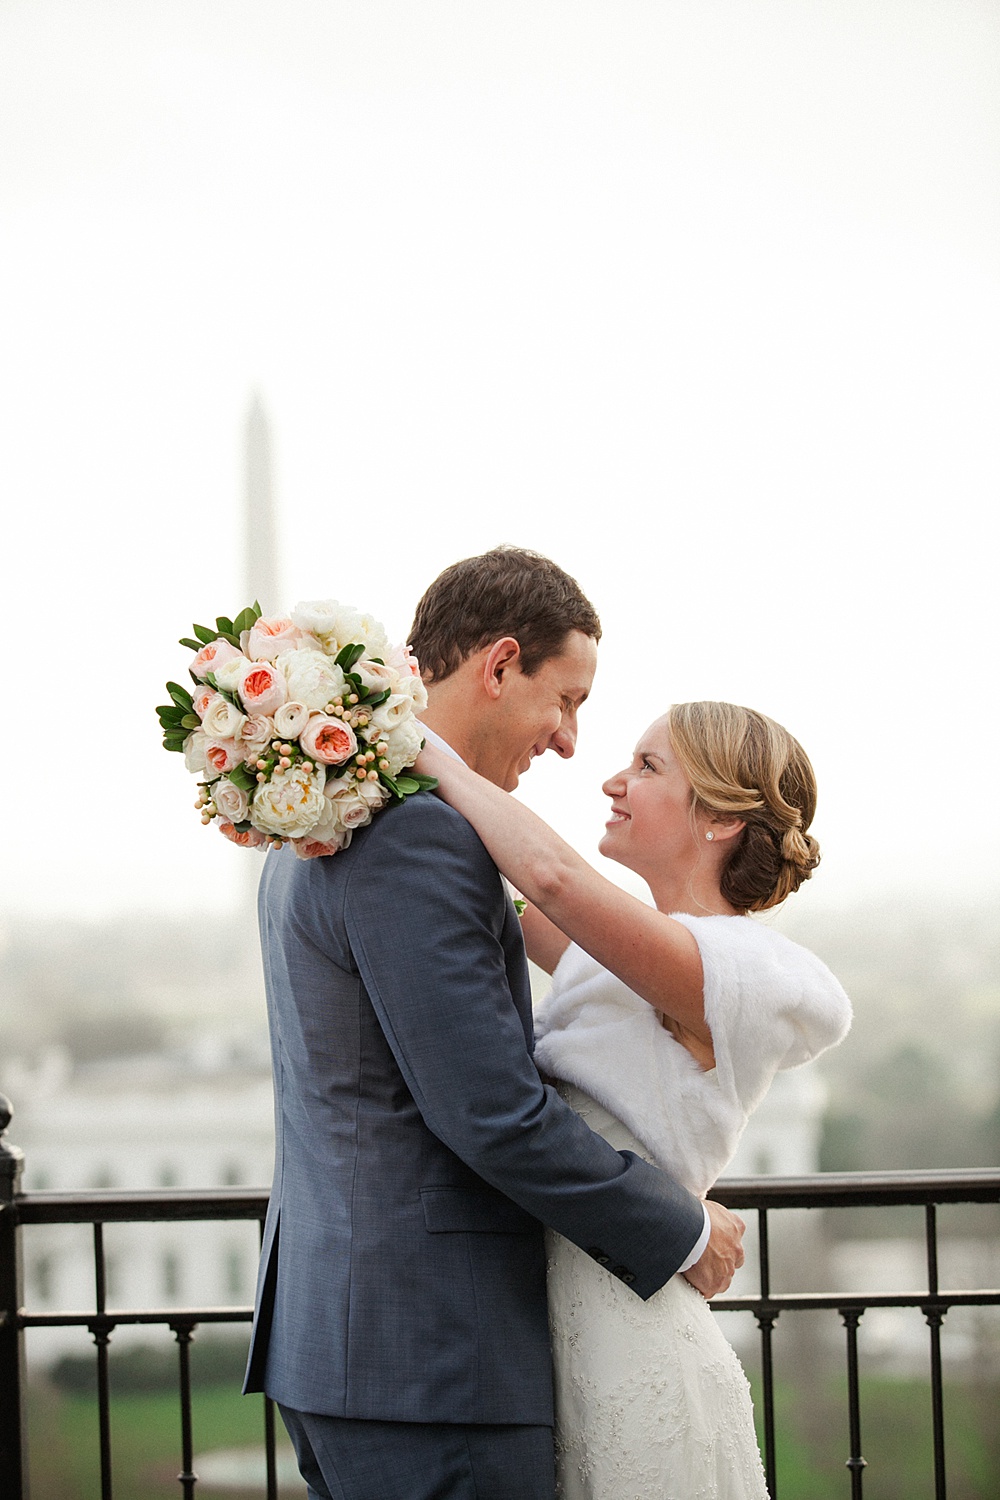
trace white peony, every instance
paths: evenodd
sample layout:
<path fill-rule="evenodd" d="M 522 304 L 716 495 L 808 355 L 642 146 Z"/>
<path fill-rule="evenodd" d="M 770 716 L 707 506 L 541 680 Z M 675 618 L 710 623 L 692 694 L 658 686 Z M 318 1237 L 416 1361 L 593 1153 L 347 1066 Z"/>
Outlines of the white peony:
<path fill-rule="evenodd" d="M 345 685 L 343 672 L 327 655 L 315 650 L 309 649 L 286 652 L 279 656 L 276 665 L 286 682 L 289 698 L 313 711 L 322 712 L 333 699 L 344 695 Z"/>
<path fill-rule="evenodd" d="M 291 612 L 291 619 L 300 629 L 318 637 L 328 655 L 336 656 L 345 645 L 359 643 L 366 647 L 369 655 L 383 656 L 389 651 L 389 643 L 382 625 L 370 615 L 363 614 L 354 607 L 342 604 L 335 600 L 299 602 Z"/>
<path fill-rule="evenodd" d="M 251 815 L 253 823 L 263 832 L 282 838 L 296 838 L 309 834 L 324 815 L 327 800 L 324 796 L 325 771 L 321 769 L 308 772 L 304 770 L 302 762 L 298 762 L 289 769 L 276 771 L 270 781 L 259 785 L 254 795 Z"/>
<path fill-rule="evenodd" d="M 401 722 L 393 729 L 383 735 L 383 741 L 388 746 L 386 758 L 389 763 L 389 774 L 394 777 L 416 760 L 423 741 L 423 733 L 420 725 L 414 718 L 410 717 Z"/>

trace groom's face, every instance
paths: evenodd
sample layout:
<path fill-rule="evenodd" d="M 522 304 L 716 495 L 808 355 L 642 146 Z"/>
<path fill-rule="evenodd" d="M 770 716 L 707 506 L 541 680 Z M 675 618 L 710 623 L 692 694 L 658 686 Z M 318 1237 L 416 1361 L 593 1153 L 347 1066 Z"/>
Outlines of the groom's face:
<path fill-rule="evenodd" d="M 597 665 L 597 643 L 590 637 L 575 629 L 568 634 L 559 653 L 545 660 L 533 675 L 525 675 L 517 664 L 508 670 L 496 715 L 490 726 L 490 741 L 476 768 L 495 784 L 511 792 L 534 758 L 550 749 L 567 759 L 574 754 L 577 735 L 577 712 L 589 694 Z"/>

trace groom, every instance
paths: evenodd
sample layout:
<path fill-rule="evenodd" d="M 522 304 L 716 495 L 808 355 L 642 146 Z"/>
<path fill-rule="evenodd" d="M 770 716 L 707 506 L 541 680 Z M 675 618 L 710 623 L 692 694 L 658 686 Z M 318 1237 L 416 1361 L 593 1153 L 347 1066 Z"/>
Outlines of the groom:
<path fill-rule="evenodd" d="M 516 913 L 496 869 L 469 824 L 436 797 L 422 794 L 385 810 L 337 856 L 300 862 L 288 849 L 267 856 L 258 900 L 274 1062 L 277 1161 L 263 1245 L 246 1390 L 264 1390 L 279 1403 L 311 1495 L 322 1500 L 552 1500 L 552 1393 L 546 1310 L 543 1223 L 580 1246 L 645 1299 L 683 1268 L 707 1296 L 725 1288 L 741 1258 L 741 1222 L 714 1203 L 708 1211 L 668 1176 L 592 1133 L 534 1069 L 528 971 Z M 588 694 L 596 665 L 600 621 L 574 581 L 547 559 L 505 547 L 447 568 L 419 603 L 411 641 L 430 688 L 425 729 L 498 785 L 511 790 L 537 754 L 574 754 L 577 712 Z"/>

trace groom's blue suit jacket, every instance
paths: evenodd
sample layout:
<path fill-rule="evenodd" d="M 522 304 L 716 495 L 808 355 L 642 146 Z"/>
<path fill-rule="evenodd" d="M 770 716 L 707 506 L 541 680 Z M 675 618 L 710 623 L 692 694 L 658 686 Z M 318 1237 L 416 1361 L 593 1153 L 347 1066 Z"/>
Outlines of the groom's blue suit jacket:
<path fill-rule="evenodd" d="M 338 855 L 301 862 L 288 849 L 267 855 L 259 901 L 275 1085 L 276 1163 L 264 1238 L 246 1386 L 299 1410 L 356 1418 L 459 1423 L 550 1423 L 552 1408 L 542 1224 L 551 1224 L 647 1298 L 673 1274 L 699 1236 L 702 1206 L 663 1173 L 595 1136 L 538 1075 L 534 1065 L 528 973 L 518 919 L 495 867 L 469 824 L 437 798 L 423 794 L 385 810 Z"/>

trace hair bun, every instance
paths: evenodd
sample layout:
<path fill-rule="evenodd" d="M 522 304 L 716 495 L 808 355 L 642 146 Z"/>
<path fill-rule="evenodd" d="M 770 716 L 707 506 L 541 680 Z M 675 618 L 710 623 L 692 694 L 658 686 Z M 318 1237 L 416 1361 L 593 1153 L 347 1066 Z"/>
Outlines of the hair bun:
<path fill-rule="evenodd" d="M 786 830 L 781 839 L 781 854 L 783 859 L 797 869 L 805 879 L 819 863 L 819 847 L 817 841 L 797 827 L 793 827 Z"/>

